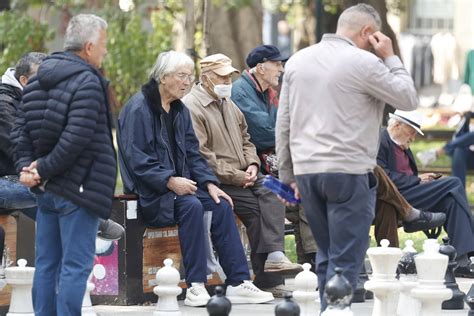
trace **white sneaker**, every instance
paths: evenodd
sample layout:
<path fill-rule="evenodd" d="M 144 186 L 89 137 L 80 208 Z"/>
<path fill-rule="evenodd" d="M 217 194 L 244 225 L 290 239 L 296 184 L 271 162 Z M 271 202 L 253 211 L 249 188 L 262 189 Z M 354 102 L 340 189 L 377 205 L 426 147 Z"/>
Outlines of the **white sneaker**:
<path fill-rule="evenodd" d="M 199 306 L 205 306 L 208 302 L 210 298 L 210 297 L 203 283 L 191 283 L 191 287 L 187 289 L 185 301 L 184 299 L 184 305 L 196 307 Z"/>
<path fill-rule="evenodd" d="M 232 304 L 256 304 L 268 302 L 275 299 L 271 293 L 262 291 L 255 286 L 251 281 L 243 281 L 243 283 L 237 286 L 228 286 L 226 292 L 226 297 L 230 300 Z"/>
<path fill-rule="evenodd" d="M 416 156 L 420 161 L 423 167 L 425 167 L 429 164 L 430 164 L 436 161 L 437 158 L 435 149 L 431 149 L 431 150 L 422 151 L 417 153 Z"/>

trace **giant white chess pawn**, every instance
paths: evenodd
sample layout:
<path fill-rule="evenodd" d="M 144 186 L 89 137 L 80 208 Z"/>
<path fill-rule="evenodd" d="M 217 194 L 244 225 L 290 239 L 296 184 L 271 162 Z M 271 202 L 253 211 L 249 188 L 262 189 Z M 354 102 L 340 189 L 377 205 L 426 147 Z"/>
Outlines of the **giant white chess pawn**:
<path fill-rule="evenodd" d="M 9 310 L 6 316 L 34 316 L 31 290 L 32 292 L 33 277 L 35 269 L 32 267 L 26 267 L 27 262 L 24 258 L 17 261 L 18 267 L 9 267 L 5 269 L 6 282 L 11 285 L 12 289 Z"/>
<path fill-rule="evenodd" d="M 414 258 L 417 252 L 413 245 L 414 244 L 412 240 L 406 240 L 405 247 L 402 251 L 403 255 L 399 262 L 398 267 L 400 273 L 399 277 L 401 288 L 401 290 L 398 304 L 397 315 L 402 316 L 418 316 L 420 309 L 420 305 L 419 301 L 411 296 L 411 291 L 417 284 L 416 266 Z"/>
<path fill-rule="evenodd" d="M 318 296 L 316 289 L 318 284 L 318 280 L 317 275 L 310 270 L 312 264 L 306 263 L 302 264 L 303 271 L 297 274 L 294 281 L 295 289 L 293 293 L 293 297 L 300 307 L 300 316 L 306 316 L 313 315 L 316 308 L 316 300 Z"/>
<path fill-rule="evenodd" d="M 92 305 L 90 294 L 95 288 L 95 285 L 91 281 L 93 275 L 93 271 L 92 271 L 88 278 L 87 283 L 85 294 L 83 300 L 82 306 L 81 313 L 82 316 L 97 316 L 94 309 Z"/>
<path fill-rule="evenodd" d="M 441 306 L 442 302 L 452 297 L 452 291 L 445 286 L 444 282 L 444 278 L 448 263 L 449 257 L 439 253 L 439 245 L 436 239 L 427 239 L 424 243 L 423 248 L 424 252 L 416 256 L 415 259 L 416 267 L 418 275 L 418 284 L 415 288 L 411 290 L 412 296 L 421 301 L 421 311 L 420 316 L 441 316 Z"/>
<path fill-rule="evenodd" d="M 181 315 L 178 304 L 177 300 L 177 296 L 182 293 L 182 289 L 178 285 L 180 279 L 180 275 L 177 269 L 172 267 L 173 261 L 169 258 L 164 260 L 164 267 L 158 270 L 156 274 L 157 286 L 154 287 L 153 292 L 158 296 L 158 300 L 153 316 L 172 316 L 170 315 L 176 316 Z"/>
<path fill-rule="evenodd" d="M 368 249 L 367 253 L 373 270 L 372 279 L 366 282 L 364 287 L 374 293 L 374 303 L 372 316 L 389 316 L 396 315 L 400 288 L 400 284 L 396 277 L 396 271 L 398 263 L 402 255 L 402 251 L 398 248 L 393 247 L 389 247 L 389 240 L 383 239 L 380 243 L 382 247 L 373 247 Z"/>

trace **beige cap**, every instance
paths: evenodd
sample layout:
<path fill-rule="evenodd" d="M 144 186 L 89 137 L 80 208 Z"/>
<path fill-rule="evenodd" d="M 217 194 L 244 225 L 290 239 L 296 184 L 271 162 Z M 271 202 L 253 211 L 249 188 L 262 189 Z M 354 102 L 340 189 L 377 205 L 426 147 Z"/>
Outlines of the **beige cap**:
<path fill-rule="evenodd" d="M 225 76 L 235 72 L 236 74 L 240 72 L 232 66 L 232 60 L 228 57 L 224 55 L 219 53 L 220 54 L 215 54 L 208 56 L 204 58 L 200 61 L 201 69 L 202 73 L 209 71 L 212 71 L 221 76 Z"/>

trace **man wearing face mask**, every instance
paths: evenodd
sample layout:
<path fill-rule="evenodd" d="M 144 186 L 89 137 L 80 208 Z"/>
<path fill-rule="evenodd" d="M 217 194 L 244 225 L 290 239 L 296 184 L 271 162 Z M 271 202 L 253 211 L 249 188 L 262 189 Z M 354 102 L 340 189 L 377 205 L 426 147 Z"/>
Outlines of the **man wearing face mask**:
<path fill-rule="evenodd" d="M 200 152 L 206 159 L 221 183 L 221 187 L 234 201 L 235 211 L 246 227 L 252 251 L 251 256 L 253 270 L 256 276 L 254 282 L 256 286 L 271 292 L 276 296 L 282 295 L 285 289 L 282 285 L 284 280 L 279 276 L 268 272 L 292 272 L 301 270 L 300 265 L 292 263 L 284 254 L 284 227 L 285 209 L 273 193 L 263 187 L 263 176 L 259 173 L 260 161 L 255 147 L 250 141 L 250 137 L 247 131 L 247 124 L 243 114 L 230 98 L 232 87 L 232 74 L 239 72 L 231 65 L 231 60 L 223 54 L 215 54 L 201 60 L 201 79 L 182 100 L 190 110 L 194 128 L 200 143 Z"/>

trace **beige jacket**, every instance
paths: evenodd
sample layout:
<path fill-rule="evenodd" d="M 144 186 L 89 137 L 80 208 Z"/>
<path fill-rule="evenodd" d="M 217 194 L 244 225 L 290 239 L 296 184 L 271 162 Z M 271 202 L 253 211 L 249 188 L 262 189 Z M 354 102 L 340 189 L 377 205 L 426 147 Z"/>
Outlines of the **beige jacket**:
<path fill-rule="evenodd" d="M 256 148 L 250 141 L 250 136 L 247 131 L 247 125 L 244 116 L 237 106 L 228 98 L 224 99 L 221 105 L 208 94 L 200 84 L 196 84 L 192 89 L 190 93 L 183 98 L 184 103 L 190 111 L 195 132 L 200 144 L 200 151 L 218 178 L 223 184 L 227 184 L 241 186 L 245 178 L 245 171 L 252 163 L 260 167 L 260 162 L 256 152 Z"/>

